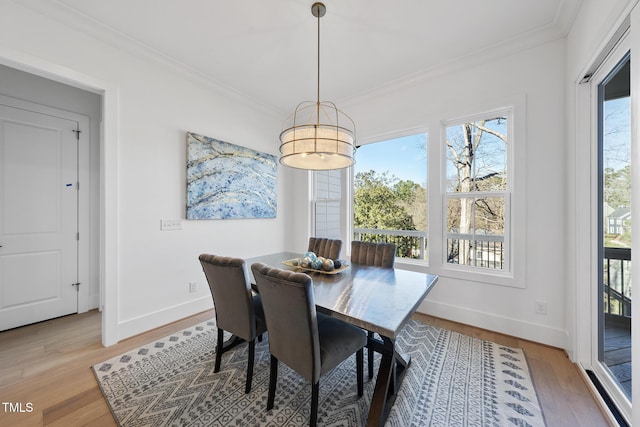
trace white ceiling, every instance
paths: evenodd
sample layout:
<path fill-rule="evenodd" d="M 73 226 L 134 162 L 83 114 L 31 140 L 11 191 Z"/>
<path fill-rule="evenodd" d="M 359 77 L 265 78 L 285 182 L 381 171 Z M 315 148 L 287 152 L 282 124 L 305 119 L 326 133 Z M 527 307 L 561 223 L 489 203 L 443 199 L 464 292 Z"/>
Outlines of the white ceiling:
<path fill-rule="evenodd" d="M 66 20 L 69 25 L 80 22 L 96 36 L 152 55 L 182 68 L 201 79 L 237 92 L 278 113 L 291 112 L 301 100 L 316 100 L 317 20 L 311 13 L 311 0 L 31 0 L 45 13 L 57 10 L 57 19 Z M 389 87 L 408 79 L 415 79 L 446 64 L 485 52 L 498 52 L 506 46 L 516 49 L 565 36 L 581 4 L 581 0 L 324 0 L 328 12 L 321 20 L 321 98 L 340 104 L 382 87 Z"/>

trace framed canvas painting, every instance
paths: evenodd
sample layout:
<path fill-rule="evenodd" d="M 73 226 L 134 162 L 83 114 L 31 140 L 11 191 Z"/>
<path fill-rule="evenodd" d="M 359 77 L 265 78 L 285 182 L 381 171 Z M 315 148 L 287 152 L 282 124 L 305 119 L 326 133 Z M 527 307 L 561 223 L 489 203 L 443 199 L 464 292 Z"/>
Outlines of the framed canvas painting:
<path fill-rule="evenodd" d="M 275 218 L 277 209 L 277 160 L 276 156 L 197 134 L 188 132 L 187 137 L 188 154 L 187 163 L 187 219 L 197 220 L 202 219 L 262 218 Z"/>

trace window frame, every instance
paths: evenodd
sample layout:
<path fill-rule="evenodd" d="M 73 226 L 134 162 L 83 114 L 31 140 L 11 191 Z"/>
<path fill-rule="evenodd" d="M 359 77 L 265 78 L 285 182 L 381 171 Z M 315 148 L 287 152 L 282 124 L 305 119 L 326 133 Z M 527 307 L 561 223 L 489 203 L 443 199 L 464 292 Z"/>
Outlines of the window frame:
<path fill-rule="evenodd" d="M 359 139 L 359 146 L 424 132 L 427 136 L 427 175 L 426 179 L 428 216 L 427 233 L 427 260 L 416 260 L 404 258 L 396 258 L 396 268 L 428 272 L 442 277 L 473 282 L 479 285 L 494 285 L 521 288 L 527 288 L 526 277 L 526 175 L 526 93 L 519 93 L 477 106 L 471 110 L 449 110 L 449 114 L 429 114 L 420 126 L 406 128 L 402 131 L 381 133 L 374 137 Z M 509 131 L 511 147 L 508 151 L 507 165 L 509 174 L 508 181 L 511 191 L 509 195 L 509 235 L 505 242 L 510 257 L 509 271 L 494 271 L 475 267 L 470 269 L 444 262 L 446 258 L 446 153 L 443 149 L 445 142 L 447 125 L 453 123 L 462 123 L 473 118 L 495 116 L 510 110 Z M 350 245 L 353 235 L 353 203 L 354 167 L 346 168 L 342 176 L 343 202 L 341 218 L 342 238 L 346 256 L 350 255 Z M 315 195 L 313 185 L 313 174 L 310 174 L 309 198 L 312 203 Z M 310 232 L 314 230 L 315 212 L 312 205 L 312 214 L 309 219 L 310 223 Z M 441 117 L 450 117 L 445 121 Z"/>
<path fill-rule="evenodd" d="M 526 288 L 525 272 L 526 211 L 523 203 L 524 199 L 526 170 L 525 149 L 525 96 L 521 95 L 497 108 L 476 109 L 475 112 L 440 121 L 439 159 L 441 234 L 439 265 L 434 265 L 434 272 L 445 277 L 519 288 Z M 449 192 L 447 188 L 447 168 L 448 164 L 446 142 L 448 127 L 481 120 L 495 118 L 500 116 L 507 116 L 507 152 L 505 157 L 507 176 L 507 188 L 503 191 L 478 191 L 470 193 L 461 193 Z M 505 197 L 505 217 L 504 246 L 505 268 L 501 270 L 465 265 L 447 263 L 447 241 L 449 234 L 447 229 L 448 199 L 462 197 L 463 194 L 475 198 L 489 197 L 498 194 Z"/>

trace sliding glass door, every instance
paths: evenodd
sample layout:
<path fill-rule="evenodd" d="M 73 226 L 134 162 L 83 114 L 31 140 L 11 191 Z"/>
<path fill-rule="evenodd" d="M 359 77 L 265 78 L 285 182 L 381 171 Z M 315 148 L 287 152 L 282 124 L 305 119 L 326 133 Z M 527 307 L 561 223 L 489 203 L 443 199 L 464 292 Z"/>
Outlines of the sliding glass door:
<path fill-rule="evenodd" d="M 598 266 L 597 283 L 593 283 L 597 302 L 597 330 L 592 335 L 594 340 L 593 371 L 623 414 L 631 414 L 631 308 L 632 304 L 631 249 L 632 224 L 631 211 L 631 139 L 630 54 L 628 45 L 624 38 L 599 69 L 592 81 L 597 100 L 598 158 L 598 184 L 597 193 L 598 209 L 597 236 Z"/>

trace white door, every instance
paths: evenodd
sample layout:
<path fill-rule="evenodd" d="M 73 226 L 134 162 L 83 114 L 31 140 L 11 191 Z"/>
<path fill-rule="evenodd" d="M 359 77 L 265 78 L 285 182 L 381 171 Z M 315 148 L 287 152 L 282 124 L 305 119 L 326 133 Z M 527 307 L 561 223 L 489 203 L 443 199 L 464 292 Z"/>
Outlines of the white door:
<path fill-rule="evenodd" d="M 0 105 L 0 331 L 76 312 L 78 308 L 77 281 L 78 237 L 77 233 L 78 221 L 78 145 L 76 133 L 78 122 L 4 105 Z"/>

